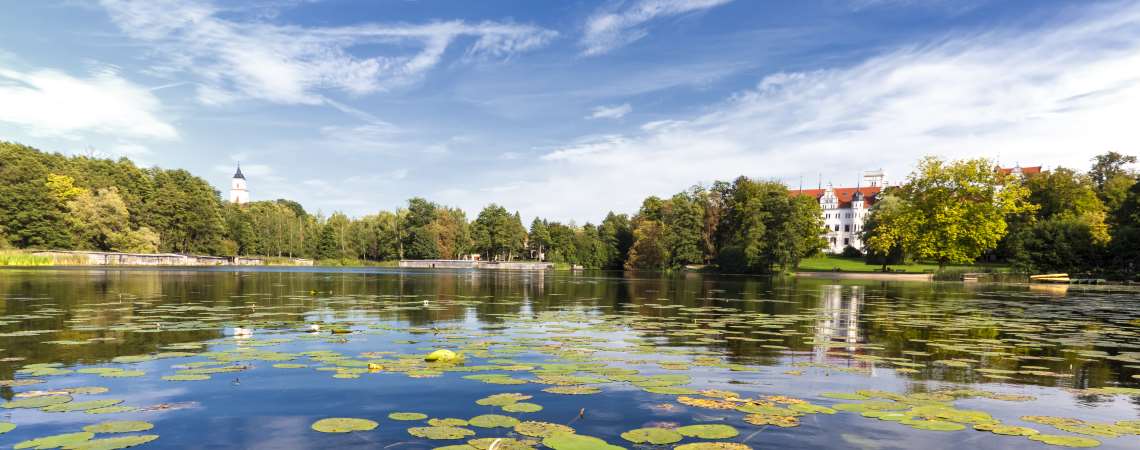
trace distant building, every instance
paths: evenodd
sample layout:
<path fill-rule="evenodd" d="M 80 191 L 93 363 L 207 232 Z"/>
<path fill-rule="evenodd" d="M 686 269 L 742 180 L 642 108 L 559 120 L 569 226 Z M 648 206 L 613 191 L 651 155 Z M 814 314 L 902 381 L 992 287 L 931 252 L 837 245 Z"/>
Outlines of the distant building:
<path fill-rule="evenodd" d="M 250 200 L 249 193 L 247 189 L 246 180 L 240 169 L 240 165 L 239 165 L 231 181 L 230 197 L 230 202 L 236 204 L 240 205 L 248 203 Z"/>
<path fill-rule="evenodd" d="M 867 215 L 883 189 L 888 186 L 886 175 L 882 170 L 864 172 L 859 187 L 836 188 L 830 185 L 825 188 L 792 190 L 790 194 L 814 197 L 820 204 L 826 230 L 823 236 L 827 242 L 826 252 L 836 254 L 841 253 L 848 245 L 863 252 L 863 243 L 860 235 Z"/>
<path fill-rule="evenodd" d="M 1018 165 L 1011 168 L 999 168 L 998 172 L 1004 175 L 1008 175 L 1012 174 L 1018 176 L 1024 176 L 1040 174 L 1042 171 L 1042 166 L 1022 167 Z"/>

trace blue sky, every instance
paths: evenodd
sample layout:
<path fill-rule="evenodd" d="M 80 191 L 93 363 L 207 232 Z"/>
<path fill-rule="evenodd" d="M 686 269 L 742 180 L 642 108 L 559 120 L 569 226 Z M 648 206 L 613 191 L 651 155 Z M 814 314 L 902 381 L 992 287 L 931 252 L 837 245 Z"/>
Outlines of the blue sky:
<path fill-rule="evenodd" d="M 528 217 L 597 222 L 607 211 L 634 212 L 645 195 L 669 195 L 695 184 L 744 175 L 799 184 L 854 184 L 861 170 L 883 168 L 898 181 L 922 155 L 998 158 L 1004 164 L 1086 167 L 1091 156 L 1111 149 L 1136 155 L 1140 132 L 1140 2 L 1032 0 L 628 0 L 624 1 L 200 0 L 6 1 L 0 18 L 0 137 L 55 151 L 129 157 L 145 165 L 189 169 L 224 191 L 236 162 L 241 161 L 255 199 L 291 198 L 312 210 L 360 215 L 398 207 L 413 195 L 464 208 L 472 218 L 485 203 L 497 202 Z"/>

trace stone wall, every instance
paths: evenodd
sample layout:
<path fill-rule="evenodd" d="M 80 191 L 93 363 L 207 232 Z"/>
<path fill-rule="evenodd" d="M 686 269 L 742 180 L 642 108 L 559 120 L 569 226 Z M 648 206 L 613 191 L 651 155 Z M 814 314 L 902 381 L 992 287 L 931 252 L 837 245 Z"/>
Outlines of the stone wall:
<path fill-rule="evenodd" d="M 554 268 L 553 263 L 541 262 L 493 262 L 466 260 L 401 260 L 398 267 L 405 268 L 425 268 L 448 269 L 478 269 L 501 270 L 549 270 Z"/>
<path fill-rule="evenodd" d="M 175 254 L 152 254 L 80 251 L 43 251 L 32 253 L 41 256 L 49 256 L 70 263 L 77 260 L 84 261 L 83 265 L 104 266 L 254 266 L 265 265 L 266 261 L 260 258 L 250 257 L 234 257 L 202 256 Z M 304 259 L 294 259 L 295 265 L 312 266 L 314 262 Z"/>

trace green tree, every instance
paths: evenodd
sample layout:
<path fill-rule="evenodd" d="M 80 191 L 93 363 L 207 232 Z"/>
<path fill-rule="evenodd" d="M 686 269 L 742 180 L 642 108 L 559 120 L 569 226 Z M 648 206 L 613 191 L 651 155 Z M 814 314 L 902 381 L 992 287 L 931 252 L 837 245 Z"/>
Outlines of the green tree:
<path fill-rule="evenodd" d="M 1028 191 L 1017 176 L 1001 175 L 991 161 L 984 159 L 963 160 L 949 163 L 934 157 L 927 157 L 921 161 L 904 184 L 898 187 L 896 194 L 904 204 L 902 216 L 892 223 L 884 220 L 879 227 L 897 227 L 889 233 L 901 236 L 904 251 L 919 258 L 937 261 L 941 267 L 950 263 L 972 263 L 984 252 L 994 249 L 1007 232 L 1006 217 L 1032 208 L 1026 201 Z"/>
<path fill-rule="evenodd" d="M 486 260 L 509 260 L 513 250 L 522 247 L 521 237 L 518 231 L 522 224 L 516 224 L 517 218 L 509 213 L 504 207 L 494 204 L 490 204 L 482 210 L 471 226 L 473 246 L 476 251 L 483 255 Z"/>
<path fill-rule="evenodd" d="M 598 228 L 599 238 L 605 246 L 606 257 L 601 268 L 618 269 L 622 268 L 628 259 L 630 250 L 633 245 L 634 239 L 631 221 L 627 215 L 609 212 Z"/>
<path fill-rule="evenodd" d="M 537 259 L 544 260 L 545 254 L 550 245 L 551 237 L 550 233 L 546 225 L 541 219 L 536 217 L 532 222 L 528 236 L 528 244 Z"/>

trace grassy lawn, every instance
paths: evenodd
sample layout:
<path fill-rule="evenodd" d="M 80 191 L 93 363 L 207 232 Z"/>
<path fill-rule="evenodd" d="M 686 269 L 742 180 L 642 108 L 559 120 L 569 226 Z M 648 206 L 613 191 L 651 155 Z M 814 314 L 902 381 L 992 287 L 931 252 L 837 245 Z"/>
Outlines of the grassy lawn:
<path fill-rule="evenodd" d="M 858 258 L 847 258 L 829 255 L 823 255 L 803 260 L 799 266 L 799 271 L 833 271 L 837 270 L 848 272 L 876 272 L 881 269 L 881 265 L 871 265 Z M 920 263 L 916 262 L 911 264 L 899 265 L 888 265 L 889 269 L 894 272 L 922 273 L 927 272 L 936 272 L 939 268 L 937 264 Z M 980 272 L 990 270 L 999 269 L 1003 266 L 986 265 L 958 266 L 947 265 L 944 269 L 948 270 L 963 271 L 974 269 Z"/>

